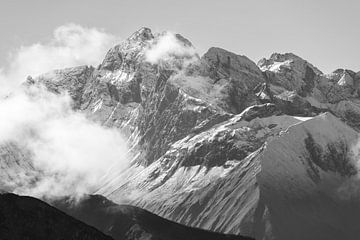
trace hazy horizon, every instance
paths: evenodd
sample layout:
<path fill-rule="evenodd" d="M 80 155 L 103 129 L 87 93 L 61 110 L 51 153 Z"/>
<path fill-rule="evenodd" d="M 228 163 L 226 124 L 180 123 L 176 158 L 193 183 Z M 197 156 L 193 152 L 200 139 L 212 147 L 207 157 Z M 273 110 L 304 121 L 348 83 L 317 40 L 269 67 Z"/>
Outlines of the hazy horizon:
<path fill-rule="evenodd" d="M 345 68 L 360 72 L 360 63 L 357 55 L 360 51 L 359 44 L 360 40 L 359 15 L 360 3 L 354 0 L 336 1 L 328 1 L 322 0 L 312 1 L 308 0 L 302 1 L 285 0 L 269 1 L 264 0 L 256 1 L 245 0 L 241 1 L 230 0 L 226 1 L 167 1 L 163 0 L 151 1 L 117 1 L 113 0 L 101 1 L 71 1 L 51 2 L 44 0 L 26 1 L 14 0 L 10 1 L 4 0 L 1 5 L 0 12 L 0 24 L 2 32 L 0 40 L 0 66 L 4 66 L 9 58 L 9 54 L 13 53 L 23 46 L 27 46 L 48 41 L 52 38 L 54 29 L 65 24 L 73 23 L 90 28 L 96 28 L 123 39 L 138 29 L 144 26 L 151 28 L 155 32 L 160 32 L 168 30 L 180 33 L 191 41 L 202 55 L 210 47 L 220 47 L 241 55 L 245 55 L 255 62 L 264 57 L 268 58 L 274 52 L 284 53 L 291 52 L 309 61 L 326 74 L 340 68 Z"/>

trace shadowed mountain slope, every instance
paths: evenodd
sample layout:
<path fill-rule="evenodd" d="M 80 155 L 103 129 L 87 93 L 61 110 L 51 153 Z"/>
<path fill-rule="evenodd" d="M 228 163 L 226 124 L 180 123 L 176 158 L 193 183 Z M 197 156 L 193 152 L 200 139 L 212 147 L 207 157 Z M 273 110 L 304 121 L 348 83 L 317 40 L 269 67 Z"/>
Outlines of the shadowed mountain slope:
<path fill-rule="evenodd" d="M 58 200 L 52 204 L 70 215 L 92 226 L 93 226 L 117 240 L 126 239 L 178 240 L 250 240 L 254 238 L 231 235 L 228 235 L 185 226 L 165 219 L 140 208 L 128 205 L 118 205 L 99 195 L 90 195 L 76 203 L 68 199 Z"/>
<path fill-rule="evenodd" d="M 112 238 L 70 216 L 51 206 L 37 199 L 30 197 L 20 196 L 8 193 L 2 193 L 0 196 L 0 240 L 7 240 L 61 240 L 111 240 Z"/>

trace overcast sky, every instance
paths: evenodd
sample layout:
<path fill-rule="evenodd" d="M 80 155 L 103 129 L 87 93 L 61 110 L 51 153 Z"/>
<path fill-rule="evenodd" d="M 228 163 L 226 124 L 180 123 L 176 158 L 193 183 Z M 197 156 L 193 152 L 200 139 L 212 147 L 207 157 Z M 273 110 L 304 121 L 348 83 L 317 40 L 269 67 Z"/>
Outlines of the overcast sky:
<path fill-rule="evenodd" d="M 64 0 L 60 1 L 40 0 L 0 0 L 0 66 L 4 65 L 9 53 L 20 47 L 49 40 L 52 36 L 54 29 L 59 26 L 69 23 L 79 24 L 86 27 L 95 27 L 117 36 L 125 38 L 142 26 L 150 27 L 154 31 L 172 30 L 180 33 L 189 39 L 202 54 L 211 46 L 221 47 L 239 54 L 247 56 L 256 62 L 263 57 L 268 57 L 274 52 L 292 52 L 306 59 L 324 72 L 330 72 L 338 68 L 347 68 L 360 72 L 360 0 L 352 0 L 230 0 L 146 0 L 142 1 L 128 0 Z"/>

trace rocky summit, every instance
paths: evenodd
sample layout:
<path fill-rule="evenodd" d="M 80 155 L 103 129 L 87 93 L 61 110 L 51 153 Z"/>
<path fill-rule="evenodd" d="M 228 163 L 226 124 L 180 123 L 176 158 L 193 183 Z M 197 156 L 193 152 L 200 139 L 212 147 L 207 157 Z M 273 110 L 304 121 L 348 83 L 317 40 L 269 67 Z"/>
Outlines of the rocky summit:
<path fill-rule="evenodd" d="M 359 178 L 357 146 L 360 128 L 360 72 L 340 68 L 326 75 L 310 63 L 292 53 L 276 53 L 255 63 L 246 57 L 213 46 L 202 56 L 198 55 L 192 43 L 180 34 L 154 33 L 149 28 L 142 28 L 121 43 L 110 49 L 99 66 L 77 66 L 53 71 L 27 80 L 26 86 L 43 85 L 56 95 L 66 91 L 71 96 L 73 109 L 86 115 L 88 119 L 107 128 L 120 130 L 128 139 L 130 166 L 123 171 L 113 167 L 100 181 L 94 194 L 102 195 L 117 203 L 133 205 L 184 225 L 228 234 L 249 236 L 261 240 L 310 239 L 359 239 L 360 206 L 358 186 Z M 11 142 L 0 147 L 1 178 L 16 179 L 17 169 L 25 169 L 30 179 L 36 172 L 36 167 L 31 165 L 31 155 Z M 172 41 L 174 48 L 165 53 L 155 51 L 165 40 Z M 8 191 L 17 187 L 16 180 L 12 186 L 7 186 Z"/>

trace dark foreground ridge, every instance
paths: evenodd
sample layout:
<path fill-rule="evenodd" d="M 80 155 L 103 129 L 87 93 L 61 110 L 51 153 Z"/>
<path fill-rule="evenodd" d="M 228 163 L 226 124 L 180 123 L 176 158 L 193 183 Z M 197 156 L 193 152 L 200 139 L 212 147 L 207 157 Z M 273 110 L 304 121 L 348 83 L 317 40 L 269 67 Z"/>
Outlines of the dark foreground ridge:
<path fill-rule="evenodd" d="M 0 239 L 3 240 L 72 240 L 112 240 L 112 238 L 70 216 L 51 206 L 33 197 L 20 196 L 8 193 L 0 194 Z"/>
<path fill-rule="evenodd" d="M 167 220 L 140 208 L 127 205 L 118 205 L 99 195 L 94 196 L 90 196 L 76 204 L 68 199 L 60 200 L 53 204 L 60 209 L 65 211 L 65 213 L 36 198 L 25 196 L 20 196 L 9 193 L 2 193 L 0 196 L 0 239 L 5 240 L 110 240 L 114 239 L 119 240 L 251 240 L 251 238 L 233 235 L 228 235 L 189 227 Z"/>
<path fill-rule="evenodd" d="M 98 229 L 117 240 L 126 239 L 140 239 L 167 240 L 251 240 L 252 238 L 213 232 L 196 228 L 189 227 L 167 220 L 140 208 L 128 205 L 118 205 L 100 195 L 91 195 L 77 203 L 73 203 L 70 199 L 62 199 L 52 204 L 68 214 Z"/>

